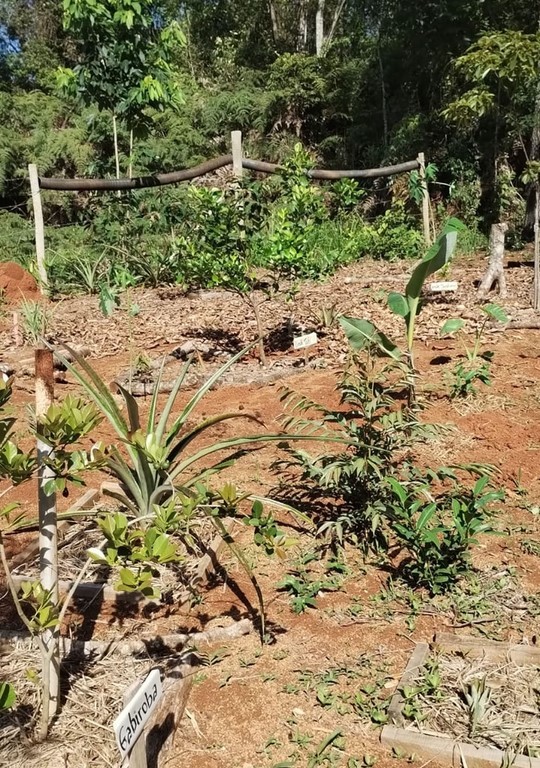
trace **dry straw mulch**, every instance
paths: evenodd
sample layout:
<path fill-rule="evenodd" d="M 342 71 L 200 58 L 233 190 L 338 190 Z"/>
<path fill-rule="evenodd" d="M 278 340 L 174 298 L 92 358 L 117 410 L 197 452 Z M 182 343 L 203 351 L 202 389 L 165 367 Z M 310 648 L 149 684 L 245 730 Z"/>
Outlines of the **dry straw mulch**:
<path fill-rule="evenodd" d="M 536 757 L 540 755 L 540 669 L 534 664 L 517 664 L 508 660 L 495 661 L 484 658 L 472 658 L 465 653 L 442 652 L 434 657 L 442 680 L 435 691 L 428 695 L 420 691 L 417 701 L 425 718 L 417 725 L 422 732 L 430 735 L 447 736 L 462 742 L 473 743 L 477 746 L 494 747 L 504 751 Z M 484 684 L 488 692 L 488 700 L 483 714 L 473 727 L 466 695 L 472 687 Z M 413 684 L 421 689 L 425 673 L 424 669 Z"/>

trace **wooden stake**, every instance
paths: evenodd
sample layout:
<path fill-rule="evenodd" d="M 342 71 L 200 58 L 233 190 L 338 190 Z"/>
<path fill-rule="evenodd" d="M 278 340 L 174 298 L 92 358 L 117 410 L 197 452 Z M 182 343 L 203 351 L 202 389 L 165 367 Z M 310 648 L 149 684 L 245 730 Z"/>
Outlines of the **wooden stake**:
<path fill-rule="evenodd" d="M 425 241 L 428 246 L 432 243 L 430 224 L 429 197 L 429 193 L 426 180 L 425 171 L 425 156 L 423 152 L 418 154 L 419 174 L 422 192 L 422 210 L 423 228 Z"/>
<path fill-rule="evenodd" d="M 15 311 L 12 313 L 13 323 L 13 342 L 16 347 L 23 345 L 23 338 L 19 320 L 19 312 Z"/>
<path fill-rule="evenodd" d="M 533 307 L 537 312 L 540 308 L 540 223 L 539 219 L 540 213 L 540 183 L 537 182 L 535 192 L 535 208 L 534 231 L 534 284 Z"/>
<path fill-rule="evenodd" d="M 56 493 L 46 494 L 47 482 L 54 478 L 54 471 L 45 464 L 51 453 L 51 449 L 41 437 L 40 423 L 49 406 L 53 403 L 54 391 L 54 379 L 53 352 L 48 349 L 36 349 L 35 354 L 35 384 L 37 439 L 39 538 L 39 563 L 41 584 L 44 590 L 50 591 L 52 602 L 57 606 L 59 597 L 58 590 L 58 534 L 56 500 Z M 59 701 L 59 626 L 43 632 L 42 638 L 45 654 L 51 658 L 48 664 L 48 671 L 44 670 L 43 678 L 49 682 L 49 690 L 44 692 L 43 708 L 48 714 L 48 723 L 58 711 Z"/>
<path fill-rule="evenodd" d="M 243 157 L 242 144 L 242 131 L 231 131 L 231 142 L 233 161 L 233 174 L 237 179 L 241 179 L 243 175 L 243 170 L 242 161 Z"/>
<path fill-rule="evenodd" d="M 43 217 L 41 193 L 38 173 L 36 164 L 29 164 L 28 168 L 32 203 L 34 215 L 35 239 L 37 266 L 41 291 L 44 295 L 48 293 L 49 283 L 46 269 L 45 260 L 44 222 Z"/>

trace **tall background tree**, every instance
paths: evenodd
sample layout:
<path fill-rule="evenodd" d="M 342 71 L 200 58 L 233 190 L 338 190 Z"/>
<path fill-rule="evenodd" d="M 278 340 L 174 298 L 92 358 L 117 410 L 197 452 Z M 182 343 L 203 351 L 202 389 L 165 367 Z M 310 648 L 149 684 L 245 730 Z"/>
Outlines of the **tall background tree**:
<path fill-rule="evenodd" d="M 141 174 L 188 165 L 229 149 L 229 131 L 241 128 L 249 153 L 280 162 L 300 139 L 321 165 L 363 167 L 411 158 L 421 151 L 439 167 L 438 186 L 432 189 L 445 199 L 451 189 L 454 208 L 462 208 L 488 230 L 497 193 L 494 184 L 494 157 L 498 157 L 519 196 L 527 197 L 530 181 L 522 180 L 527 161 L 535 159 L 538 143 L 538 67 L 516 70 L 510 79 L 494 70 L 493 53 L 480 40 L 526 40 L 534 59 L 538 36 L 539 4 L 524 0 L 340 0 L 64 0 L 0 0 L 0 203 L 25 215 L 25 164 L 35 160 L 43 174 L 89 175 L 129 173 L 132 166 Z M 78 208 L 76 201 L 56 201 L 46 200 L 51 220 L 74 224 L 92 213 L 92 207 Z M 457 104 L 475 96 L 485 100 L 491 94 L 490 108 L 466 121 L 457 118 Z M 466 63 L 486 56 L 486 74 L 474 72 Z M 500 48 L 500 65 L 511 67 Z"/>

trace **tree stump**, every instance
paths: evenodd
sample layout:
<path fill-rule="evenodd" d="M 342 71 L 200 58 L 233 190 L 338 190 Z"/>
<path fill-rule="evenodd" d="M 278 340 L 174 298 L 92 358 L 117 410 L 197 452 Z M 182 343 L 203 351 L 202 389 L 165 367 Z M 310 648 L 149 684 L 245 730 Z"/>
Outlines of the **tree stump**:
<path fill-rule="evenodd" d="M 496 223 L 491 226 L 489 245 L 489 259 L 488 268 L 486 273 L 482 280 L 478 290 L 478 297 L 484 298 L 497 282 L 501 299 L 507 296 L 506 283 L 504 272 L 505 236 L 508 226 L 506 223 Z"/>

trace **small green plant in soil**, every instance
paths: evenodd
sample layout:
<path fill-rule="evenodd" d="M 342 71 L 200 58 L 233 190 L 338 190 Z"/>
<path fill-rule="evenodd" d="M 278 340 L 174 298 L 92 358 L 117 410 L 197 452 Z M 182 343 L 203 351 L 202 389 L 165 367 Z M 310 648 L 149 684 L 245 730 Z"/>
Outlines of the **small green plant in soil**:
<path fill-rule="evenodd" d="M 470 726 L 469 734 L 472 738 L 476 735 L 478 727 L 485 718 L 489 705 L 491 697 L 491 689 L 487 684 L 485 676 L 484 678 L 472 680 L 463 691 L 463 696 L 467 706 Z"/>
<path fill-rule="evenodd" d="M 246 572 L 257 594 L 264 634 L 263 598 L 248 558 L 224 526 L 223 517 L 235 510 L 241 498 L 230 484 L 217 493 L 209 489 L 208 481 L 258 442 L 283 440 L 283 435 L 258 434 L 233 437 L 201 444 L 201 439 L 210 434 L 213 427 L 227 421 L 242 419 L 264 426 L 257 417 L 245 412 L 229 412 L 201 419 L 198 423 L 192 423 L 198 404 L 215 383 L 246 351 L 240 352 L 217 371 L 191 396 L 174 418 L 173 411 L 193 358 L 189 358 L 175 382 L 160 414 L 158 410 L 161 370 L 157 375 L 147 417 L 143 419 L 137 400 L 126 388 L 118 386 L 125 405 L 125 412 L 119 406 L 103 380 L 87 361 L 69 349 L 75 363 L 62 360 L 119 437 L 122 446 L 95 444 L 91 455 L 118 484 L 104 485 L 104 492 L 118 502 L 124 510 L 115 517 L 107 516 L 100 524 L 106 539 L 105 548 L 91 551 L 92 558 L 115 568 L 120 590 L 141 590 L 149 595 L 153 593 L 152 579 L 158 566 L 180 561 L 172 535 L 181 540 L 188 552 L 192 550 L 196 518 L 209 520 Z M 272 553 L 286 546 L 288 541 L 277 529 L 271 515 L 265 515 L 260 502 L 255 502 L 251 517 L 244 520 L 256 528 L 256 542 Z"/>
<path fill-rule="evenodd" d="M 279 589 L 288 592 L 290 596 L 290 602 L 292 611 L 297 614 L 303 613 L 308 608 L 316 608 L 316 598 L 321 591 L 334 591 L 339 588 L 338 582 L 334 579 L 320 579 L 312 580 L 306 572 L 301 570 L 297 570 L 289 574 L 277 585 Z"/>
<path fill-rule="evenodd" d="M 491 382 L 491 365 L 494 354 L 491 350 L 481 350 L 484 332 L 488 321 L 495 321 L 504 324 L 510 321 L 504 310 L 498 305 L 491 303 L 480 308 L 484 314 L 482 322 L 476 331 L 473 345 L 470 347 L 463 341 L 466 361 L 460 362 L 454 367 L 450 376 L 450 389 L 449 393 L 451 398 L 463 398 L 473 396 L 477 393 L 475 384 L 479 383 L 489 386 Z M 446 321 L 441 328 L 440 335 L 444 336 L 461 331 L 466 323 L 460 318 L 453 318 Z"/>
<path fill-rule="evenodd" d="M 408 486 L 391 477 L 387 480 L 393 491 L 390 514 L 392 529 L 406 558 L 401 568 L 402 576 L 415 587 L 425 587 L 432 595 L 445 592 L 452 588 L 460 577 L 470 569 L 470 556 L 472 547 L 477 544 L 479 535 L 494 532 L 492 504 L 504 498 L 501 492 L 490 487 L 490 477 L 481 475 L 471 489 L 465 489 L 457 481 L 453 481 L 452 487 L 434 495 L 431 488 L 425 485 Z"/>
<path fill-rule="evenodd" d="M 387 297 L 388 306 L 392 312 L 402 318 L 405 324 L 406 338 L 405 349 L 401 348 L 369 320 L 352 318 L 344 315 L 339 320 L 353 350 L 360 351 L 373 346 L 380 356 L 403 362 L 407 369 L 407 379 L 408 399 L 410 406 L 416 402 L 416 392 L 415 388 L 416 370 L 414 358 L 414 338 L 417 318 L 422 308 L 421 296 L 424 283 L 428 277 L 448 264 L 456 247 L 458 232 L 463 230 L 463 225 L 457 219 L 449 219 L 435 243 L 431 246 L 422 260 L 414 269 L 403 293 L 390 292 Z"/>
<path fill-rule="evenodd" d="M 46 738 L 52 716 L 59 703 L 52 681 L 51 670 L 57 644 L 55 639 L 75 588 L 86 571 L 86 566 L 81 569 L 69 593 L 63 600 L 58 600 L 56 584 L 44 586 L 40 581 L 26 581 L 19 588 L 14 581 L 7 560 L 5 540 L 10 533 L 36 527 L 35 520 L 28 521 L 23 513 L 16 513 L 17 504 L 7 504 L 0 512 L 0 558 L 13 604 L 22 623 L 36 640 L 41 656 L 41 711 L 36 736 L 39 741 Z M 74 447 L 91 432 L 101 419 L 97 409 L 78 398 L 69 395 L 63 402 L 53 404 L 39 420 L 39 425 L 34 421 L 31 426 L 43 445 L 43 463 L 50 472 L 50 478 L 42 485 L 44 496 L 49 497 L 58 492 L 68 495 L 68 483 L 82 484 L 82 472 L 100 467 L 88 451 Z M 38 465 L 34 454 L 23 451 L 14 441 L 14 427 L 17 420 L 4 414 L 12 394 L 12 381 L 0 381 L 0 474 L 9 484 L 4 493 L 36 476 Z M 12 696 L 10 688 L 3 688 L 5 706 L 11 706 Z"/>
<path fill-rule="evenodd" d="M 400 689 L 400 693 L 403 700 L 402 711 L 405 718 L 417 722 L 421 722 L 426 719 L 426 714 L 422 697 L 424 696 L 429 698 L 434 702 L 443 700 L 445 695 L 442 689 L 441 682 L 441 674 L 438 661 L 436 657 L 430 657 L 427 661 L 422 670 L 421 678 L 413 685 L 405 685 Z"/>
<path fill-rule="evenodd" d="M 52 319 L 52 314 L 42 303 L 28 299 L 23 298 L 18 307 L 20 318 L 22 332 L 25 341 L 35 346 L 46 337 L 51 325 Z"/>
<path fill-rule="evenodd" d="M 255 544 L 263 549 L 267 555 L 272 555 L 276 554 L 283 559 L 286 553 L 286 549 L 290 547 L 294 544 L 294 540 L 289 537 L 279 528 L 273 515 L 269 512 L 265 512 L 264 507 L 261 501 L 257 500 L 252 505 L 250 517 L 244 517 L 244 522 L 254 528 L 254 540 Z"/>
<path fill-rule="evenodd" d="M 105 470 L 120 483 L 119 489 L 107 489 L 107 493 L 115 498 L 137 518 L 153 517 L 155 506 L 166 502 L 180 489 L 188 496 L 201 484 L 230 463 L 239 448 L 246 449 L 251 444 L 269 437 L 258 435 L 232 438 L 213 442 L 192 452 L 188 451 L 196 439 L 204 436 L 217 424 L 236 419 L 250 420 L 260 425 L 260 420 L 248 413 L 238 412 L 221 414 L 204 419 L 194 426 L 189 423 L 198 404 L 215 383 L 246 351 L 239 353 L 216 372 L 192 396 L 173 420 L 172 414 L 178 395 L 190 368 L 192 357 L 187 361 L 176 381 L 161 413 L 157 412 L 161 375 L 157 376 L 145 423 L 136 398 L 119 384 L 118 388 L 125 405 L 127 420 L 105 383 L 88 362 L 73 350 L 69 350 L 77 364 L 73 364 L 63 357 L 64 363 L 112 427 L 122 442 L 123 450 L 114 447 L 94 446 L 94 453 L 102 459 Z M 229 454 L 209 464 L 205 462 L 224 450 Z M 199 462 L 204 462 L 202 469 Z"/>
<path fill-rule="evenodd" d="M 364 722 L 382 725 L 387 721 L 387 712 L 389 700 L 385 686 L 389 679 L 388 668 L 385 662 L 378 662 L 366 653 L 360 656 L 357 664 L 333 667 L 318 672 L 306 671 L 299 673 L 298 682 L 288 686 L 285 692 L 296 693 L 302 691 L 306 694 L 314 697 L 320 707 L 334 711 L 338 715 L 355 714 Z"/>

